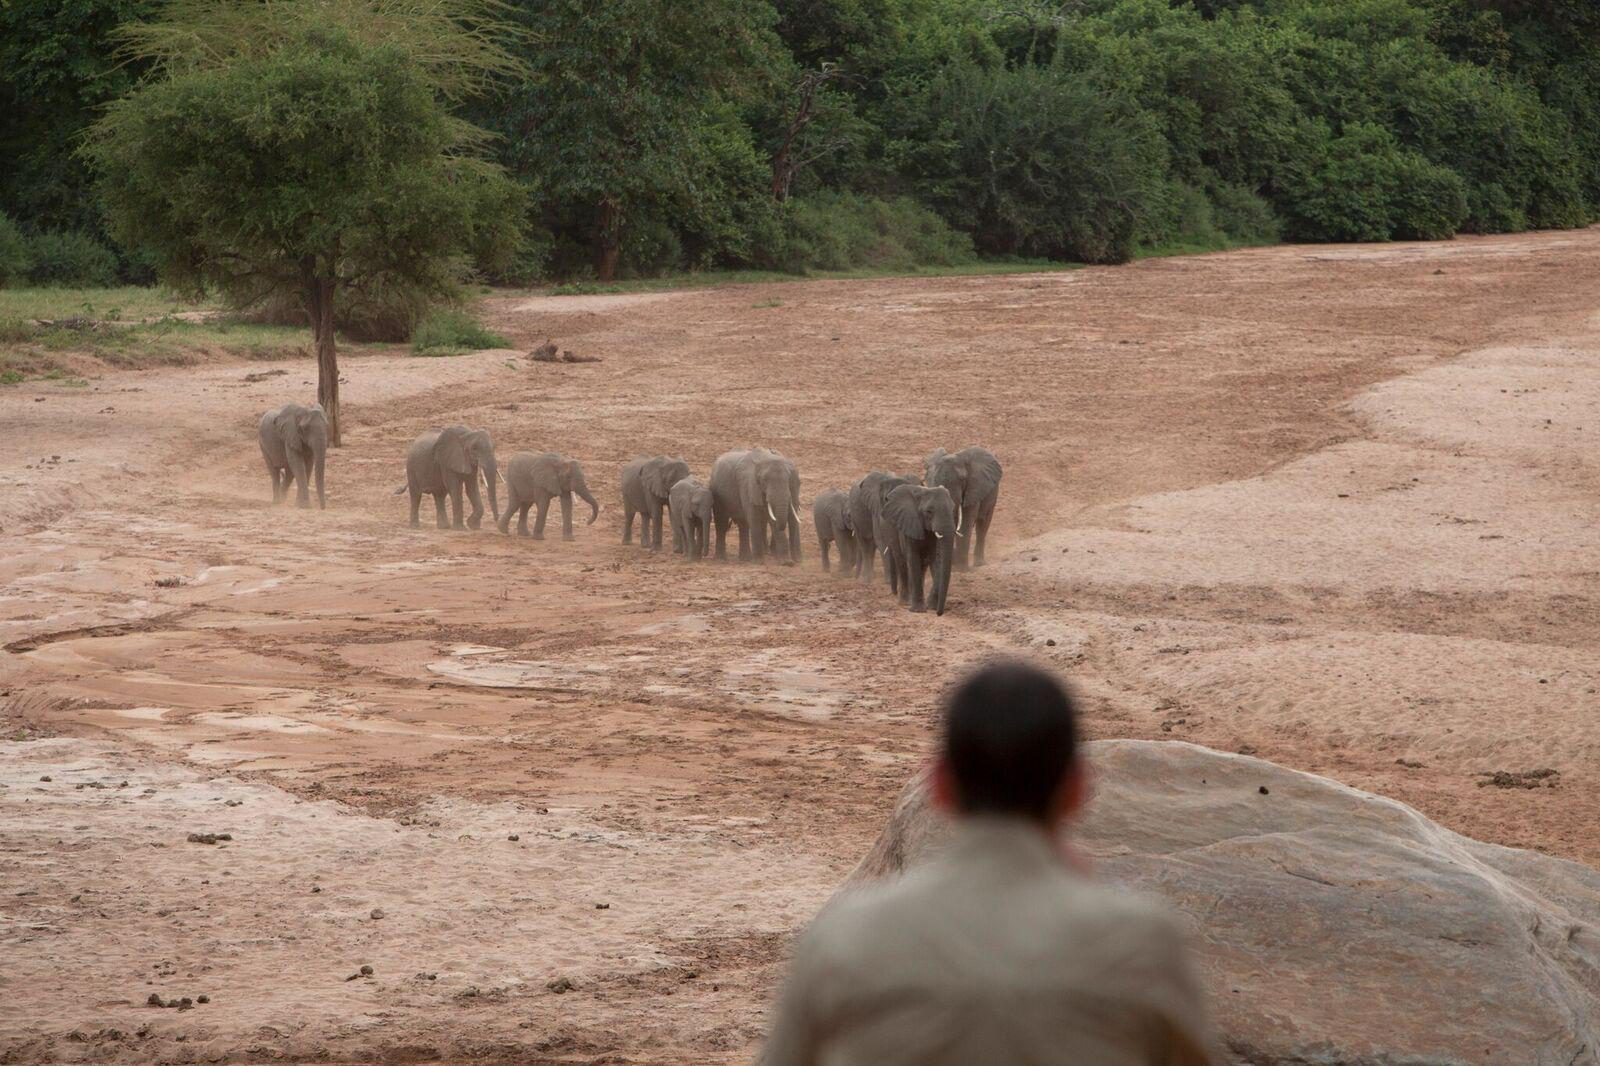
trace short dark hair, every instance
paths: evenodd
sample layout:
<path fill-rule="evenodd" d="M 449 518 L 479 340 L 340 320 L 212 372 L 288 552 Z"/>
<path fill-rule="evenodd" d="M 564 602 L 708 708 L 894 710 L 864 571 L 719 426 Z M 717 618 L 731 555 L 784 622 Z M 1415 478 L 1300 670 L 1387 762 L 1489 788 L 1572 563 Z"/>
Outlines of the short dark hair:
<path fill-rule="evenodd" d="M 1023 662 L 1007 661 L 984 665 L 958 684 L 948 699 L 944 721 L 943 754 L 953 776 L 956 806 L 965 813 L 992 813 L 1046 819 L 1059 788 L 1072 767 L 1077 749 L 1076 711 L 1065 685 L 1049 671 Z"/>

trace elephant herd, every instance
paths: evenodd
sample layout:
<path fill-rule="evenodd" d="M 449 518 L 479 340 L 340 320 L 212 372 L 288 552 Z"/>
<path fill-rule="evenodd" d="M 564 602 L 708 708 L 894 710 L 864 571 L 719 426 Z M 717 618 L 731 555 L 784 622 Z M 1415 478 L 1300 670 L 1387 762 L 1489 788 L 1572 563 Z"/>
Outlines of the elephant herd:
<path fill-rule="evenodd" d="M 812 513 L 824 570 L 832 569 L 830 551 L 837 551 L 840 572 L 868 582 L 880 556 L 889 590 L 913 611 L 945 612 L 952 569 L 982 564 L 1003 470 L 991 451 L 975 446 L 951 453 L 939 448 L 925 458 L 922 475 L 869 472 L 847 490 L 829 489 L 814 498 Z M 623 544 L 632 543 L 634 519 L 640 519 L 640 545 L 654 550 L 663 548 L 663 515 L 671 520 L 673 552 L 699 562 L 714 550 L 716 559 L 726 559 L 729 528 L 737 526 L 739 560 L 800 562 L 800 478 L 795 463 L 776 452 L 755 448 L 727 452 L 713 463 L 708 481 L 695 477 L 684 460 L 663 456 L 635 459 L 622 467 Z M 410 526 L 417 527 L 422 496 L 433 496 L 438 528 L 478 529 L 484 512 L 480 480 L 487 489 L 490 509 L 502 534 L 516 514 L 519 534 L 542 540 L 550 502 L 560 499 L 564 540 L 573 540 L 572 501 L 575 495 L 590 507 L 589 525 L 601 511 L 578 461 L 554 452 L 513 454 L 501 475 L 489 432 L 458 425 L 424 432 L 411 444 L 406 461 L 407 482 L 395 494 L 410 493 Z M 265 412 L 259 423 L 259 444 L 272 481 L 274 503 L 285 500 L 296 482 L 298 506 L 309 506 L 308 478 L 314 475 L 319 506 L 325 506 L 323 479 L 328 433 L 323 409 L 291 404 Z M 506 483 L 507 503 L 502 511 L 496 489 L 498 479 Z M 538 513 L 530 535 L 527 516 L 533 507 Z M 931 574 L 931 590 L 925 597 L 923 584 Z"/>

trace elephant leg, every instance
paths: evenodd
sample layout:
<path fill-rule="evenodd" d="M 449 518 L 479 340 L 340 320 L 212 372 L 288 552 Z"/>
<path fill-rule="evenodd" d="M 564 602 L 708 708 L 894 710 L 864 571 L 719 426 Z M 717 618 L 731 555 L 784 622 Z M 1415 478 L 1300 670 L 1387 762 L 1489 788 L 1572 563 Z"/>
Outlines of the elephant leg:
<path fill-rule="evenodd" d="M 926 610 L 924 595 L 924 577 L 925 567 L 920 546 L 913 542 L 905 544 L 905 575 L 906 594 L 904 598 L 909 604 L 911 612 L 921 613 Z"/>
<path fill-rule="evenodd" d="M 419 513 L 422 494 L 420 491 L 414 488 L 409 488 L 410 506 L 410 512 L 409 523 L 411 528 L 419 528 L 420 524 L 419 517 Z"/>
<path fill-rule="evenodd" d="M 859 541 L 860 547 L 857 566 L 857 572 L 860 582 L 870 584 L 872 579 L 875 562 L 878 554 L 875 544 L 866 538 Z"/>
<path fill-rule="evenodd" d="M 450 521 L 446 509 L 446 493 L 442 492 L 433 493 L 436 510 L 437 528 L 442 529 L 450 529 Z M 458 516 L 460 507 L 458 500 L 456 505 Z"/>
<path fill-rule="evenodd" d="M 517 515 L 518 535 L 524 537 L 529 536 L 528 515 L 532 505 L 532 501 L 519 501 L 509 506 L 504 514 L 508 525 L 511 513 L 514 509 Z"/>
<path fill-rule="evenodd" d="M 663 517 L 664 501 L 654 500 L 650 504 L 653 516 L 653 540 L 651 546 L 654 550 L 660 550 L 663 545 Z"/>
<path fill-rule="evenodd" d="M 562 513 L 563 541 L 570 541 L 575 540 L 572 523 L 572 495 L 570 491 L 562 492 L 560 499 Z"/>
<path fill-rule="evenodd" d="M 723 516 L 715 516 L 714 520 L 716 536 L 715 557 L 719 560 L 726 560 L 726 539 L 728 530 L 731 523 L 731 518 Z"/>
<path fill-rule="evenodd" d="M 819 532 L 818 536 L 819 550 L 823 570 L 826 572 L 831 569 L 829 557 L 829 541 Z M 843 565 L 842 556 L 841 558 L 841 569 Z"/>
<path fill-rule="evenodd" d="M 468 528 L 476 530 L 480 527 L 484 509 L 478 483 L 478 476 L 475 474 L 465 481 L 466 496 L 472 506 L 472 511 L 465 521 Z"/>
<path fill-rule="evenodd" d="M 998 489 L 983 504 L 980 509 L 979 520 L 976 531 L 976 549 L 974 565 L 980 566 L 984 565 L 985 544 L 988 530 L 990 525 L 997 500 Z"/>
<path fill-rule="evenodd" d="M 532 537 L 536 540 L 543 540 L 547 515 L 551 497 L 540 495 L 534 502 L 533 506 L 537 507 L 537 514 L 533 529 Z"/>

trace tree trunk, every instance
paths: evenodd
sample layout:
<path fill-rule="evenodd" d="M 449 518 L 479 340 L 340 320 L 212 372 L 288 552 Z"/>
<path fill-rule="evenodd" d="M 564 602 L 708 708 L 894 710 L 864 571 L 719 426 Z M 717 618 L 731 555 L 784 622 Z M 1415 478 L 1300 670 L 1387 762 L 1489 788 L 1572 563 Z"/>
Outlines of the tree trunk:
<path fill-rule="evenodd" d="M 613 200 L 603 200 L 600 206 L 599 229 L 597 236 L 597 251 L 596 268 L 598 280 L 608 282 L 614 280 L 620 256 L 620 243 L 622 215 L 619 205 Z"/>
<path fill-rule="evenodd" d="M 310 282 L 307 300 L 315 344 L 318 366 L 318 401 L 327 416 L 330 444 L 336 447 L 342 444 L 338 384 L 339 377 L 334 322 L 334 299 L 335 283 L 332 279 L 316 278 Z"/>

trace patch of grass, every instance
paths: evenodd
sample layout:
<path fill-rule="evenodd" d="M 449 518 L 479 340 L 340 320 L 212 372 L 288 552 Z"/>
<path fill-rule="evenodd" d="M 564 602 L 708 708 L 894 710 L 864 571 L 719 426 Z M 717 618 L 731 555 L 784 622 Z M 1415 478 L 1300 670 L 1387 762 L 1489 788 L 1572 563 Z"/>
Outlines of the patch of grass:
<path fill-rule="evenodd" d="M 469 351 L 512 347 L 512 343 L 508 338 L 487 329 L 468 313 L 457 309 L 441 309 L 429 313 L 416 328 L 412 337 L 413 354 L 421 356 L 448 356 L 462 354 Z"/>
<path fill-rule="evenodd" d="M 14 369 L 0 370 L 0 385 L 13 385 L 18 384 L 26 379 L 23 373 Z"/>
<path fill-rule="evenodd" d="M 776 299 L 771 299 L 763 301 L 758 301 L 750 306 L 757 309 L 774 308 L 783 306 L 783 301 Z"/>
<path fill-rule="evenodd" d="M 1240 240 L 1224 238 L 1210 241 L 1177 241 L 1154 246 L 1141 247 L 1135 251 L 1134 259 L 1164 258 L 1227 251 L 1241 248 L 1269 246 L 1280 242 L 1271 239 L 1255 240 Z"/>
<path fill-rule="evenodd" d="M 0 319 L 57 320 L 80 317 L 107 322 L 138 322 L 189 311 L 216 311 L 221 305 L 210 301 L 192 302 L 157 287 L 119 286 L 107 288 L 0 288 Z"/>

